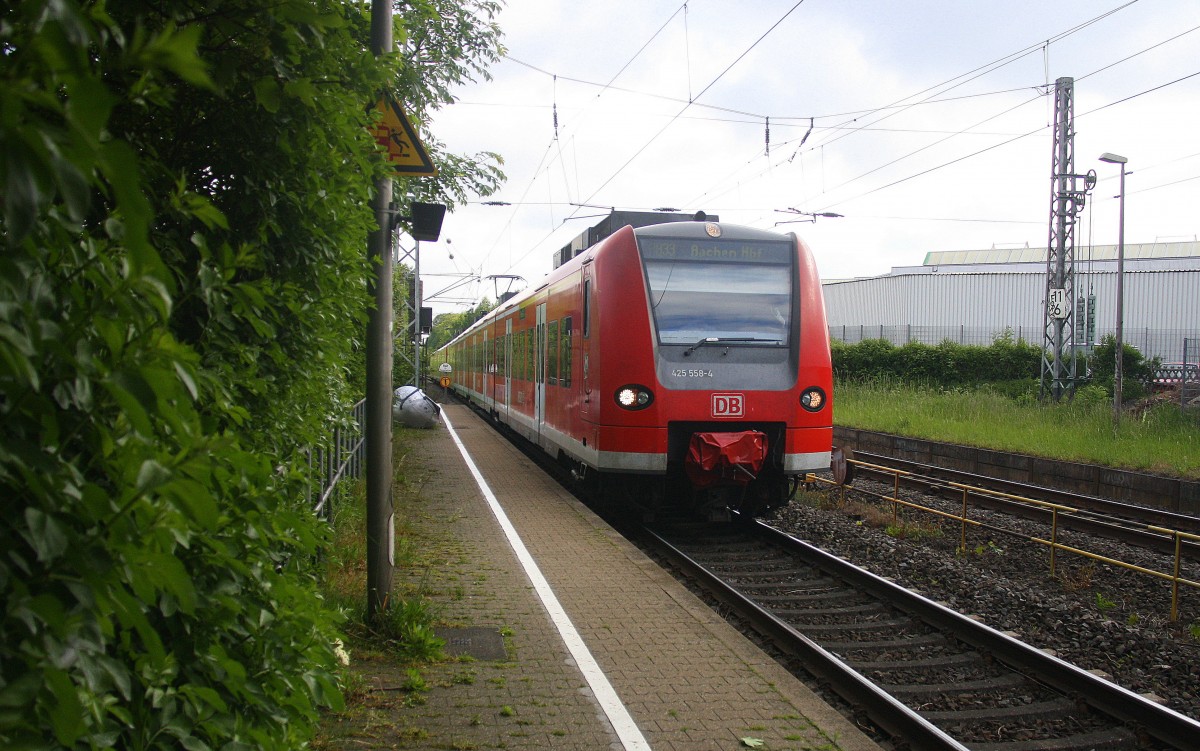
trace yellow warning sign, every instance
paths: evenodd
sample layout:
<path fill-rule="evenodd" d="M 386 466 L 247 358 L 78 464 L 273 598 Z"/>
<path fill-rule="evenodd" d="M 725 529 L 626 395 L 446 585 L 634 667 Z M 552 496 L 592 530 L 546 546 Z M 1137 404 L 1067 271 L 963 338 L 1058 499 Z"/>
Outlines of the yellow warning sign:
<path fill-rule="evenodd" d="M 386 149 L 389 161 L 398 172 L 418 176 L 435 176 L 437 171 L 416 134 L 410 122 L 398 103 L 384 97 L 376 103 L 375 109 L 382 113 L 382 118 L 371 126 L 371 133 L 382 149 Z"/>

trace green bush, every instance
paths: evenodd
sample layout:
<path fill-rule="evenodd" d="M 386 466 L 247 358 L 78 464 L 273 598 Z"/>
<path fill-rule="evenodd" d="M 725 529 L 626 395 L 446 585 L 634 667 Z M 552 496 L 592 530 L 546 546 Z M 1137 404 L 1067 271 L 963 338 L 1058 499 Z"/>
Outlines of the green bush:
<path fill-rule="evenodd" d="M 990 347 L 963 345 L 948 341 L 935 345 L 913 342 L 897 347 L 883 339 L 867 340 L 852 345 L 835 341 L 830 344 L 835 374 L 839 379 L 855 381 L 885 379 L 914 384 L 918 383 L 938 387 L 973 386 L 1011 382 L 1025 383 L 1040 376 L 1041 350 L 1023 341 L 1014 341 L 1008 333 L 998 336 Z"/>
<path fill-rule="evenodd" d="M 332 669 L 336 616 L 318 599 L 309 565 L 325 534 L 308 507 L 301 446 L 313 443 L 346 394 L 340 372 L 365 311 L 363 241 L 373 222 L 366 206 L 375 169 L 362 104 L 366 92 L 383 85 L 389 70 L 362 52 L 366 20 L 356 6 L 286 0 L 274 4 L 224 3 L 216 8 L 21 2 L 6 12 L 3 36 L 3 257 L 0 261 L 0 411 L 5 429 L 0 457 L 0 485 L 8 521 L 1 532 L 0 746 L 7 748 L 295 748 L 307 738 L 319 706 L 341 703 Z"/>
<path fill-rule="evenodd" d="M 1161 364 L 1158 358 L 1145 359 L 1141 352 L 1130 344 L 1122 343 L 1122 364 L 1123 374 L 1122 389 L 1123 401 L 1130 401 L 1143 398 L 1148 392 L 1155 373 Z M 1110 398 L 1114 395 L 1116 355 L 1116 343 L 1114 335 L 1108 334 L 1101 338 L 1101 343 L 1094 348 L 1088 360 L 1092 383 L 1104 389 Z"/>
<path fill-rule="evenodd" d="M 399 56 L 377 59 L 367 50 L 368 7 L 324 0 L 121 3 L 17 1 L 6 6 L 0 25 L 0 185 L 4 186 L 0 239 L 0 486 L 5 523 L 0 529 L 0 740 L 1 748 L 288 749 L 303 746 L 320 706 L 341 702 L 333 671 L 337 615 L 317 596 L 311 564 L 326 536 L 308 506 L 303 447 L 315 444 L 335 414 L 362 392 L 346 383 L 367 310 L 365 242 L 375 223 L 368 204 L 375 177 L 386 169 L 373 155 L 365 104 L 401 76 Z M 443 189 L 454 193 L 495 175 L 457 164 Z M 495 42 L 494 33 L 474 36 L 470 53 L 451 45 L 435 54 L 473 55 Z M 409 6 L 407 14 L 442 16 L 433 1 Z M 461 59 L 429 76 L 466 75 Z"/>

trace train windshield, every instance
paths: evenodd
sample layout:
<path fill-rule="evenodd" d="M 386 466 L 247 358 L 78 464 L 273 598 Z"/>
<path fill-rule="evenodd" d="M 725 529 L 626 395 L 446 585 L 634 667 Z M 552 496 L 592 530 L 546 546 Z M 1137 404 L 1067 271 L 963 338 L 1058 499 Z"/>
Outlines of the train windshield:
<path fill-rule="evenodd" d="M 650 300 L 660 343 L 693 345 L 699 340 L 713 338 L 724 341 L 783 346 L 789 341 L 792 305 L 793 251 L 789 241 L 704 240 L 642 237 L 640 244 L 650 292 Z"/>

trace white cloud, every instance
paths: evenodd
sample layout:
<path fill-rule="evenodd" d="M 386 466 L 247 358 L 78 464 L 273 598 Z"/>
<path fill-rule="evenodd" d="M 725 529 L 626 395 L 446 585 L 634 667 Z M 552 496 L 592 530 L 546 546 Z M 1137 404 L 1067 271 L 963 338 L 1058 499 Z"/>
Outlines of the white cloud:
<path fill-rule="evenodd" d="M 774 209 L 832 210 L 846 217 L 779 226 L 807 238 L 827 278 L 884 273 L 894 265 L 918 265 L 929 251 L 1044 243 L 1048 232 L 1053 99 L 1035 88 L 1060 76 L 1075 76 L 1075 171 L 1097 170 L 1100 177 L 1089 222 L 1097 243 L 1116 241 L 1116 167 L 1096 161 L 1102 151 L 1128 156 L 1127 242 L 1197 234 L 1200 176 L 1200 76 L 1112 106 L 1117 101 L 1200 70 L 1200 30 L 1095 74 L 1090 74 L 1200 24 L 1200 7 L 1191 0 L 1143 0 L 1042 49 L 1038 44 L 1124 3 L 1069 0 L 1048 4 L 1032 0 L 997 3 L 853 1 L 804 3 L 751 50 L 751 46 L 795 3 L 689 1 L 686 28 L 680 4 L 621 1 L 589 3 L 513 0 L 500 18 L 511 58 L 559 76 L 558 80 L 507 59 L 495 66 L 494 80 L 463 88 L 459 103 L 439 114 L 431 127 L 456 152 L 495 151 L 504 156 L 509 180 L 496 199 L 513 203 L 510 207 L 466 206 L 447 217 L 443 236 L 453 239 L 454 262 L 439 245 L 423 245 L 422 271 L 521 274 L 534 283 L 549 270 L 550 253 L 598 219 L 566 219 L 603 212 L 574 202 L 641 210 L 667 206 L 720 213 L 723 219 L 767 228 L 788 217 Z M 1020 50 L 1028 53 L 992 72 L 936 96 L 956 100 L 834 119 L 831 115 L 921 99 L 920 93 Z M 771 116 L 771 158 L 764 155 L 764 116 Z M 795 149 L 808 127 L 807 116 L 816 116 L 816 127 L 799 154 Z M 605 84 L 629 64 L 608 90 L 568 79 Z M 555 141 L 551 107 L 557 106 L 560 140 Z M 631 88 L 684 102 L 618 91 Z M 712 84 L 693 106 L 684 104 Z"/>

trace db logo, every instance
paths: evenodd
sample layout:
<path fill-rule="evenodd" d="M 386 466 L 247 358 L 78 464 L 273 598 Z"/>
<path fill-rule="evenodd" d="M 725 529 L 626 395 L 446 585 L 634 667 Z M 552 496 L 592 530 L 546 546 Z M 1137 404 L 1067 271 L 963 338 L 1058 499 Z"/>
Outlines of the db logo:
<path fill-rule="evenodd" d="M 744 414 L 744 394 L 724 393 L 714 393 L 712 396 L 712 415 L 714 418 L 719 417 L 742 417 Z"/>

